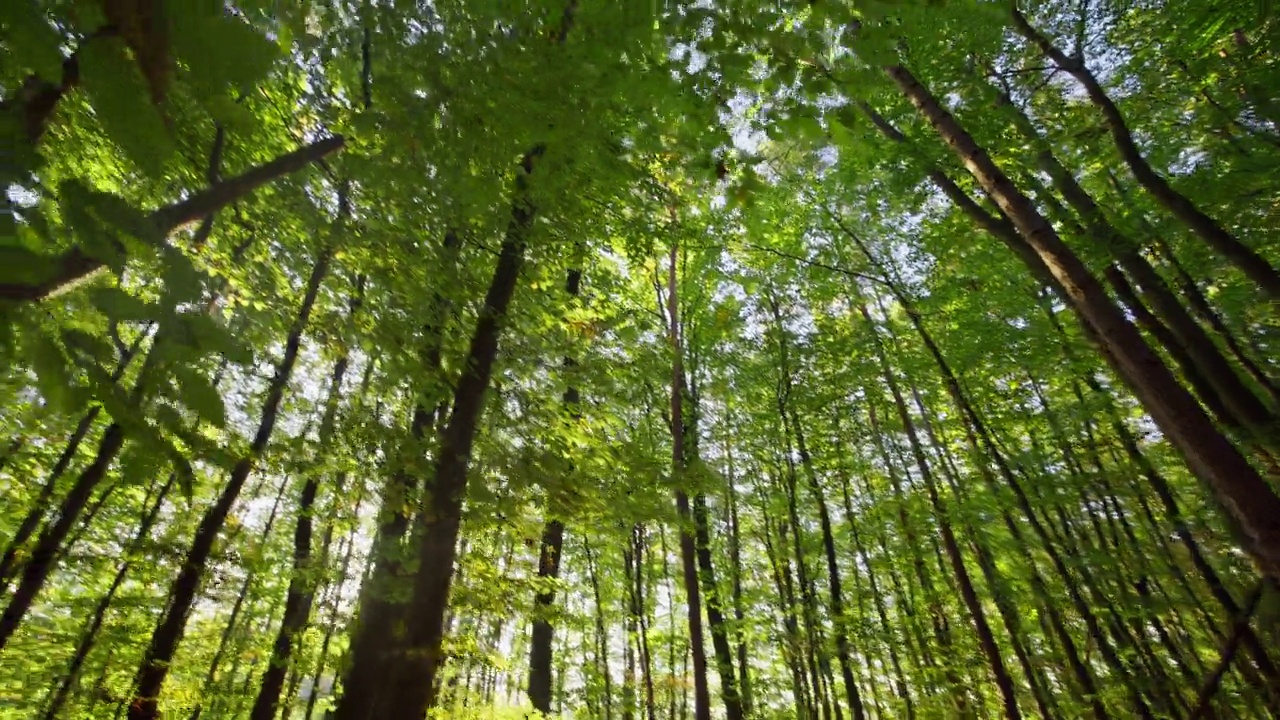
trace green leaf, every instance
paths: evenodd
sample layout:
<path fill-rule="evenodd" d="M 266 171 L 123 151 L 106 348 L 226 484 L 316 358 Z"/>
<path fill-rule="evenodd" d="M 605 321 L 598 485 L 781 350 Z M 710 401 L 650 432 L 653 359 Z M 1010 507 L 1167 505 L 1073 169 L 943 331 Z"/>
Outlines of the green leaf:
<path fill-rule="evenodd" d="M 38 285 L 51 277 L 56 271 L 58 264 L 56 259 L 15 245 L 0 244 L 0 283 L 11 284 Z"/>
<path fill-rule="evenodd" d="M 114 37 L 101 37 L 80 49 L 81 85 L 88 95 L 98 121 L 109 138 L 146 173 L 153 176 L 161 176 L 167 161 L 175 154 L 175 146 L 163 119 L 150 97 L 146 82 L 137 66 L 129 59 L 124 41 Z"/>
<path fill-rule="evenodd" d="M 253 363 L 253 354 L 249 347 L 236 337 L 221 323 L 207 313 L 191 313 L 181 316 L 201 352 L 212 352 L 221 354 L 231 362 L 240 365 L 247 365 Z"/>
<path fill-rule="evenodd" d="M 172 14 L 173 46 L 178 55 L 191 71 L 194 83 L 205 88 L 225 88 L 246 89 L 262 78 L 281 55 L 278 46 L 249 25 L 236 18 L 223 13 L 219 7 L 212 12 L 191 9 L 190 4 L 184 0 L 177 0 Z"/>
<path fill-rule="evenodd" d="M 206 376 L 201 373 L 184 368 L 175 373 L 174 383 L 180 401 L 204 420 L 219 428 L 225 427 L 226 421 L 225 405 L 219 392 Z"/>
<path fill-rule="evenodd" d="M 60 346 L 52 339 L 42 332 L 37 331 L 29 334 L 26 352 L 27 356 L 37 377 L 37 386 L 41 395 L 52 406 L 71 410 L 72 394 L 70 390 L 76 383 L 72 377 L 67 359 Z"/>
<path fill-rule="evenodd" d="M 141 443 L 130 443 L 125 449 L 120 463 L 118 473 L 122 483 L 128 486 L 143 486 L 155 478 L 156 474 L 162 471 L 166 461 L 166 457 L 153 448 Z"/>
<path fill-rule="evenodd" d="M 0 4 L 0 33 L 5 39 L 8 62 L 19 68 L 28 68 L 45 81 L 56 84 L 61 83 L 63 55 L 60 48 L 62 37 L 50 23 L 39 5 L 32 0 L 8 0 Z"/>
<path fill-rule="evenodd" d="M 205 275 L 198 270 L 186 254 L 174 248 L 166 246 L 163 251 L 161 259 L 163 276 L 165 284 L 165 300 L 171 306 L 198 300 L 202 296 L 205 282 Z"/>
<path fill-rule="evenodd" d="M 92 362 L 102 362 L 111 360 L 114 355 L 114 346 L 102 336 L 74 328 L 63 331 L 62 336 L 63 343 L 73 355 L 86 356 Z"/>
<path fill-rule="evenodd" d="M 91 303 L 111 319 L 125 322 L 150 320 L 156 317 L 156 309 L 151 305 L 117 287 L 96 288 L 90 292 Z"/>

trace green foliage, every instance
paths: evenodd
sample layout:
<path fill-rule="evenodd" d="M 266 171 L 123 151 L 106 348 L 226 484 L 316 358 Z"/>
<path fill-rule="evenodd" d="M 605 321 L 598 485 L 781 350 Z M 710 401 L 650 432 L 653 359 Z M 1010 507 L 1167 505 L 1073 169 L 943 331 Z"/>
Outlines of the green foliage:
<path fill-rule="evenodd" d="M 282 701 L 308 720 L 333 708 L 369 601 L 420 602 L 416 568 L 452 579 L 443 648 L 442 665 L 435 717 L 535 718 L 526 700 L 533 619 L 553 623 L 553 716 L 646 717 L 651 682 L 655 717 L 692 716 L 695 702 L 681 535 L 705 532 L 711 567 L 698 567 L 712 704 L 718 714 L 728 695 L 712 638 L 722 632 L 737 683 L 747 670 L 754 718 L 818 717 L 833 703 L 852 716 L 840 648 L 870 717 L 1000 717 L 1009 692 L 1025 717 L 1097 715 L 1089 684 L 1109 716 L 1186 716 L 1257 576 L 1232 525 L 1060 299 L 954 195 L 999 218 L 968 165 L 883 73 L 899 63 L 925 83 L 1096 276 L 1136 248 L 1269 419 L 1280 401 L 1275 300 L 1138 183 L 1081 87 L 1009 28 L 1009 3 L 973 0 L 836 3 L 364 2 L 0 1 L 0 185 L 0 288 L 0 545 L 16 559 L 14 589 L 39 540 L 65 513 L 74 520 L 33 603 L 0 648 L 0 719 L 44 716 L 83 718 L 127 713 L 137 669 L 200 529 L 218 526 L 159 703 L 166 717 L 249 717 L 292 589 L 315 592 L 291 649 Z M 1279 262 L 1277 18 L 1267 2 L 1024 3 L 1035 29 L 1096 72 L 1152 165 L 1179 192 L 1268 262 Z M 1218 429 L 1266 470 L 1278 444 L 1230 415 L 1223 376 L 1198 367 L 1186 337 L 1148 321 L 1113 287 L 1094 301 L 1122 305 L 1166 365 L 1219 416 Z M 476 360 L 501 249 L 530 212 L 521 265 L 466 454 L 456 457 L 459 379 Z M 1224 718 L 1274 715 L 1276 598 L 1262 598 L 1251 631 L 1213 701 Z M 334 133 L 346 143 L 172 228 L 156 226 L 163 212 Z M 436 516 L 433 481 L 440 468 L 466 467 L 460 514 Z M 1121 245 L 1054 185 L 1045 152 L 1092 198 Z M 436 523 L 460 525 L 457 559 L 420 555 L 420 535 Z M 680 360 L 685 456 L 674 462 L 670 394 Z M 564 525 L 558 578 L 538 573 L 550 520 Z M 58 91 L 32 138 L 31 91 Z M 706 511 L 701 523 L 676 511 L 677 490 Z M 408 615 L 377 644 L 396 654 Z M 675 289 L 681 345 L 673 346 L 668 301 Z M 307 282 L 321 256 L 331 263 L 314 289 Z M 226 518 L 209 513 L 234 490 Z M 80 508 L 69 502 L 99 472 Z M 55 287 L 36 301 L 18 291 Z"/>

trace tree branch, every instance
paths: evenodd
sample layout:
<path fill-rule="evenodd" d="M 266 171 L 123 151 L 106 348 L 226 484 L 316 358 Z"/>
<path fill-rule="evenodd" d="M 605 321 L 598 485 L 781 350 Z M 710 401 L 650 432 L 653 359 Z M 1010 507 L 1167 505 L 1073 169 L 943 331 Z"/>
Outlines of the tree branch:
<path fill-rule="evenodd" d="M 1232 632 L 1223 646 L 1220 659 L 1213 671 L 1205 680 L 1199 692 L 1196 707 L 1190 716 L 1190 720 L 1200 720 L 1209 714 L 1212 699 L 1220 687 L 1222 680 L 1239 650 L 1242 641 L 1248 631 L 1252 618 L 1258 607 L 1263 596 L 1272 583 L 1266 579 L 1259 581 L 1247 599 L 1232 627 Z"/>
<path fill-rule="evenodd" d="M 196 193 L 184 200 L 152 211 L 148 219 L 161 236 L 166 236 L 179 226 L 202 218 L 248 195 L 260 187 L 291 173 L 296 172 L 343 147 L 346 141 L 341 135 L 335 135 L 295 150 L 237 176 Z M 0 300 L 15 302 L 33 302 L 56 296 L 81 285 L 105 267 L 103 261 L 88 255 L 78 247 L 73 247 L 52 260 L 54 268 L 45 280 L 35 284 L 0 283 Z"/>

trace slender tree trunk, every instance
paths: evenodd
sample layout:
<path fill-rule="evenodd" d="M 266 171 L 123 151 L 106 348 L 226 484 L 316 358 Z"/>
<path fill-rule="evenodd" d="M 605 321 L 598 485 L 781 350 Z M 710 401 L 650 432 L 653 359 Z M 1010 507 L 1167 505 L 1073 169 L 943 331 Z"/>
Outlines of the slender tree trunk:
<path fill-rule="evenodd" d="M 733 461 L 733 440 L 730 434 L 726 441 L 727 472 L 726 493 L 729 531 L 729 546 L 731 577 L 731 597 L 737 629 L 737 643 L 736 648 L 743 714 L 750 717 L 752 713 L 752 702 L 745 627 L 746 619 L 743 600 L 741 541 L 735 473 Z M 730 425 L 729 410 L 726 406 L 726 425 Z"/>
<path fill-rule="evenodd" d="M 825 496 L 808 450 L 800 420 L 793 408 L 791 415 L 802 465 L 805 469 L 809 488 L 818 509 L 828 574 L 828 581 L 834 629 L 836 635 L 837 653 L 848 704 L 855 720 L 865 720 L 866 712 L 853 673 L 852 645 L 848 635 L 842 585 L 831 519 Z"/>
<path fill-rule="evenodd" d="M 680 545 L 694 677 L 695 703 L 695 720 L 711 720 L 710 698 L 702 624 L 702 614 L 694 521 L 689 498 L 683 488 L 682 479 L 689 463 L 685 447 L 694 429 L 686 427 L 683 401 L 686 391 L 684 373 L 678 286 L 678 248 L 674 243 L 670 249 L 667 291 L 669 332 L 673 355 L 672 378 L 670 388 L 670 414 L 672 445 L 672 476 L 676 486 L 676 502 L 680 527 Z"/>
<path fill-rule="evenodd" d="M 1016 7 L 1012 6 L 1013 28 L 1060 68 L 1073 76 L 1084 88 L 1089 99 L 1099 110 L 1121 156 L 1136 180 L 1162 205 L 1210 246 L 1238 268 L 1273 299 L 1280 299 L 1280 274 L 1264 259 L 1197 207 L 1189 198 L 1175 190 L 1161 174 L 1154 169 L 1142 154 L 1122 113 L 1086 65 L 1082 57 L 1069 57 L 1033 27 Z"/>
<path fill-rule="evenodd" d="M 20 565 L 18 558 L 20 552 L 33 535 L 46 514 L 47 508 L 58 486 L 58 482 L 74 460 L 81 444 L 88 435 L 101 410 L 101 405 L 95 405 L 81 418 L 55 463 L 27 513 L 9 541 L 0 560 L 0 594 L 4 594 Z M 150 333 L 142 332 L 120 357 L 111 376 L 113 382 L 118 383 L 138 349 Z M 14 444 L 20 444 L 23 438 L 16 438 Z M 13 450 L 5 456 L 13 455 Z"/>
<path fill-rule="evenodd" d="M 402 658 L 379 677 L 349 680 L 335 717 L 339 720 L 419 720 L 433 704 L 437 672 L 443 659 L 440 649 L 461 520 L 462 504 L 471 452 L 497 352 L 502 322 L 515 290 L 536 211 L 528 197 L 527 181 L 544 149 L 540 147 L 523 158 L 509 225 L 454 396 L 449 422 L 441 436 L 428 503 L 416 537 L 418 563 L 407 613 Z M 380 654 L 377 643 L 386 641 L 360 628 L 353 640 L 352 668 Z"/>
<path fill-rule="evenodd" d="M 241 628 L 240 618 L 245 606 L 253 604 L 250 595 L 257 573 L 252 570 L 246 570 L 237 595 L 219 638 L 219 642 L 207 669 L 199 694 L 199 700 L 189 716 L 189 720 L 199 720 L 205 709 L 204 700 L 211 697 L 210 704 L 215 710 L 223 695 L 222 689 L 229 683 L 218 683 L 218 674 L 225 656 L 232 648 L 232 638 Z M 289 485 L 289 479 L 286 475 L 281 482 L 261 534 L 261 545 L 265 546 L 269 543 L 279 509 Z M 257 496 L 263 483 L 259 482 L 249 495 Z M 232 541 L 237 538 L 238 533 L 233 532 L 227 540 Z"/>
<path fill-rule="evenodd" d="M 1280 579 L 1280 498 L 1218 429 L 1110 300 L 1099 283 L 1024 194 L 1020 192 L 959 123 L 908 70 L 896 65 L 885 71 L 960 158 L 1015 225 L 1021 237 L 1047 267 L 1091 334 L 1096 336 L 1105 355 L 1197 475 L 1206 482 L 1247 535 L 1245 548 L 1258 562 L 1263 574 Z"/>
<path fill-rule="evenodd" d="M 1016 125 L 1022 133 L 1038 150 L 1038 164 L 1051 178 L 1056 189 L 1081 218 L 1089 232 L 1138 283 L 1144 299 L 1161 319 L 1161 327 L 1167 328 L 1168 340 L 1163 341 L 1169 349 L 1185 354 L 1190 364 L 1221 399 L 1235 421 L 1264 439 L 1266 430 L 1274 421 L 1274 416 L 1243 382 L 1209 336 L 1191 316 L 1160 276 L 1141 254 L 1138 244 L 1111 224 L 1097 203 L 1058 159 L 1032 122 L 1003 91 L 997 90 L 997 101 L 1010 109 Z"/>
<path fill-rule="evenodd" d="M 96 488 L 104 481 L 108 470 L 124 444 L 125 436 L 124 428 L 119 423 L 111 423 L 102 436 L 95 459 L 80 475 L 60 505 L 56 519 L 41 532 L 22 572 L 21 579 L 0 619 L 0 650 L 2 650 L 19 626 L 53 571 L 56 558 Z"/>
<path fill-rule="evenodd" d="M 555 597 L 554 590 L 549 587 L 535 595 L 529 665 L 528 693 L 535 710 L 550 715 L 551 702 L 554 629 L 549 616 Z M 540 543 L 539 554 L 538 578 L 554 582 L 559 576 L 565 526 L 560 519 L 552 518 L 546 521 Z M 567 272 L 565 291 L 571 304 L 580 295 L 582 270 L 575 266 Z M 563 402 L 572 421 L 578 417 L 579 390 L 572 384 L 564 391 Z M 569 373 L 577 363 L 570 357 L 565 357 L 562 364 Z M 559 511 L 548 502 L 548 513 Z"/>
<path fill-rule="evenodd" d="M 250 716 L 251 720 L 273 720 L 279 708 L 279 697 L 294 654 L 294 648 L 309 621 L 317 582 L 317 569 L 312 562 L 313 515 L 321 477 L 313 472 L 306 478 L 299 497 L 294 537 L 293 566 L 285 602 L 285 609 Z M 342 386 L 349 364 L 349 358 L 345 350 L 334 363 L 324 413 L 318 432 L 319 447 L 328 447 L 332 440 Z M 359 278 L 348 312 L 348 323 L 353 322 L 363 300 L 363 278 Z"/>
<path fill-rule="evenodd" d="M 700 493 L 694 497 L 693 508 L 697 546 L 697 557 L 703 589 L 706 596 L 706 609 L 709 628 L 721 682 L 721 690 L 728 720 L 740 720 L 745 717 L 734 672 L 733 655 L 730 645 L 711 553 L 708 523 L 708 513 L 705 496 Z"/>
<path fill-rule="evenodd" d="M 651 652 L 648 635 L 648 611 L 645 596 L 645 579 L 646 553 L 645 526 L 637 522 L 632 531 L 635 560 L 634 596 L 638 623 L 641 669 L 644 685 L 647 720 L 656 720 L 656 711 Z"/>
<path fill-rule="evenodd" d="M 922 478 L 942 536 L 944 550 L 961 591 L 962 597 L 975 627 L 980 646 L 986 656 L 1004 705 L 1004 716 L 1010 720 L 1021 719 L 1014 683 L 1003 661 L 1002 654 L 986 617 L 985 611 L 974 587 L 953 530 L 948 511 L 942 502 L 932 470 L 925 455 L 913 420 L 903 398 L 894 374 L 889 366 L 883 345 L 873 320 L 865 305 L 860 305 L 860 311 L 864 319 L 871 327 L 882 373 L 907 436 L 911 451 Z"/>
<path fill-rule="evenodd" d="M 787 642 L 784 648 L 784 656 L 791 671 L 793 692 L 796 702 L 798 716 L 812 719 L 817 715 L 809 701 L 808 683 L 803 662 L 803 645 L 800 632 L 790 571 L 789 557 L 776 550 L 773 540 L 776 531 L 765 504 L 763 536 L 767 554 L 769 558 L 780 603 L 784 629 Z"/>
<path fill-rule="evenodd" d="M 90 652 L 93 648 L 111 605 L 132 566 L 133 557 L 141 548 L 150 535 L 169 492 L 175 483 L 177 475 L 171 473 L 155 493 L 152 500 L 149 496 L 150 507 L 145 511 L 125 556 L 107 590 L 97 604 L 92 615 L 83 632 L 72 659 L 53 692 L 44 716 L 45 720 L 54 720 L 61 716 L 61 711 L 78 679 Z"/>
<path fill-rule="evenodd" d="M 1106 641 L 1091 609 L 1079 594 L 1060 555 L 1035 515 L 1030 502 L 1017 479 L 999 452 L 981 420 L 965 395 L 954 373 L 913 308 L 909 304 L 904 306 L 908 316 L 938 368 L 947 389 L 962 416 L 966 419 L 968 441 L 974 452 L 978 452 L 979 442 L 1014 493 L 1018 508 L 1043 542 L 1045 550 L 1066 586 L 1073 603 L 1085 622 L 1090 636 L 1097 644 L 1108 663 L 1129 684 L 1122 666 Z M 1044 606 L 1050 624 L 1063 647 L 1075 677 L 1087 697 L 1091 699 L 1093 714 L 1100 720 L 1110 717 L 1098 697 L 1098 689 L 1092 674 L 1081 659 L 1075 643 L 1053 602 L 1053 598 L 1035 566 L 1021 531 L 1008 512 L 1004 511 L 1003 516 L 1006 527 L 1016 542 L 1021 546 L 1030 566 L 1033 588 Z M 1135 689 L 1130 685 L 1136 709 L 1141 717 L 1152 718 L 1150 711 Z M 995 482 L 985 463 L 979 463 L 979 472 L 995 493 Z"/>
<path fill-rule="evenodd" d="M 609 646 L 604 607 L 601 595 L 599 575 L 596 562 L 588 541 L 584 537 L 583 544 L 585 557 L 587 561 L 588 576 L 593 595 L 595 628 L 595 649 L 597 668 L 602 681 L 604 697 L 603 699 L 605 720 L 611 720 L 613 703 L 612 679 L 609 664 Z"/>
<path fill-rule="evenodd" d="M 181 641 L 214 545 L 239 494 L 255 465 L 265 452 L 279 415 L 281 403 L 298 356 L 303 333 L 310 318 L 320 286 L 330 270 L 332 249 L 322 250 L 309 277 L 301 306 L 289 332 L 284 353 L 268 389 L 259 425 L 247 455 L 238 461 L 218 498 L 203 516 L 192 544 L 171 587 L 169 604 L 152 637 L 135 679 L 135 694 L 129 710 L 129 720 L 154 720 L 159 717 L 159 693 L 168 674 L 171 661 Z"/>
<path fill-rule="evenodd" d="M 902 702 L 904 715 L 909 720 L 915 720 L 915 710 L 911 695 L 907 689 L 907 680 L 902 668 L 897 649 L 896 632 L 895 626 L 889 620 L 885 603 L 885 596 L 882 592 L 869 554 L 858 530 L 859 517 L 855 512 L 850 495 L 848 479 L 842 475 L 841 480 L 842 495 L 846 519 L 856 555 L 865 569 L 870 593 L 882 631 L 888 640 L 886 646 L 893 677 L 895 693 Z"/>

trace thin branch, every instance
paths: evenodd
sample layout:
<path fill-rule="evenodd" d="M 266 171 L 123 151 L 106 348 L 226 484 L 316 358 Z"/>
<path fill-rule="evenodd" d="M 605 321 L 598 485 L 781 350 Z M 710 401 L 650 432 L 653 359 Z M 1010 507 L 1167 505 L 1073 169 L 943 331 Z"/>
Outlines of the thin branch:
<path fill-rule="evenodd" d="M 1200 690 L 1196 707 L 1188 720 L 1200 720 L 1209 713 L 1212 699 L 1221 687 L 1221 681 L 1238 652 L 1243 639 L 1249 629 L 1253 615 L 1256 611 L 1265 592 L 1273 584 L 1267 580 L 1260 580 L 1246 600 L 1245 604 L 1233 625 L 1231 634 L 1223 646 L 1220 659 L 1213 671 L 1205 680 Z"/>
<path fill-rule="evenodd" d="M 202 218 L 246 196 L 260 187 L 284 176 L 293 173 L 342 148 L 346 142 L 342 136 L 336 135 L 316 142 L 270 161 L 243 174 L 196 193 L 184 200 L 153 211 L 147 218 L 159 236 L 164 237 L 180 226 Z M 73 247 L 51 261 L 55 268 L 45 280 L 36 284 L 0 283 L 0 300 L 19 302 L 33 302 L 56 296 L 82 284 L 106 267 L 102 260 L 88 255 L 78 247 Z"/>
<path fill-rule="evenodd" d="M 866 280 L 878 284 L 889 285 L 888 281 L 882 278 L 815 260 L 809 259 L 777 249 L 758 245 L 743 240 L 740 244 L 743 247 L 799 262 L 807 266 L 823 269 L 850 277 Z"/>

